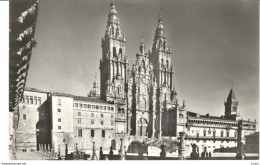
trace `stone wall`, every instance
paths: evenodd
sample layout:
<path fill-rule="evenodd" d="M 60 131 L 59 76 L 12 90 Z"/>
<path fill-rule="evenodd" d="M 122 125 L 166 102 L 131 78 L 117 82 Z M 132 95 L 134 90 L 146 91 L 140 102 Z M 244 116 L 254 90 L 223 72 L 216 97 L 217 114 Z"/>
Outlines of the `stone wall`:
<path fill-rule="evenodd" d="M 47 99 L 47 93 L 43 93 L 30 91 L 25 91 L 24 94 L 24 101 L 19 104 L 18 107 L 18 117 L 19 115 L 18 126 L 16 130 L 15 129 L 16 139 L 16 145 L 18 149 L 29 148 L 36 150 L 37 148 L 36 132 L 37 130 L 36 125 L 39 120 L 39 113 L 38 109 Z"/>

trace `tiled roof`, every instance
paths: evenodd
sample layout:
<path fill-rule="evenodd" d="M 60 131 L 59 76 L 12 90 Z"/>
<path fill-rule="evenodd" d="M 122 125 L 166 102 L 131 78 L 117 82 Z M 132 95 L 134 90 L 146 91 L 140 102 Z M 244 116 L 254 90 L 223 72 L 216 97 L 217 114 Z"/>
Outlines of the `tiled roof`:
<path fill-rule="evenodd" d="M 93 102 L 104 103 L 109 104 L 109 103 L 105 101 L 100 99 L 101 98 L 89 97 L 77 96 L 73 96 L 74 100 L 78 100 L 85 101 Z"/>
<path fill-rule="evenodd" d="M 49 92 L 43 91 L 35 88 L 25 87 L 25 89 L 23 90 L 28 91 L 34 92 L 47 93 L 51 93 Z"/>

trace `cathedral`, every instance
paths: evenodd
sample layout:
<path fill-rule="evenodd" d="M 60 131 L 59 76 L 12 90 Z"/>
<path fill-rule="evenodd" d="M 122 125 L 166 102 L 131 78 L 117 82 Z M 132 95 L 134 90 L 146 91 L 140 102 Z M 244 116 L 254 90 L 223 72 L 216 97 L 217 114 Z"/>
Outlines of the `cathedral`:
<path fill-rule="evenodd" d="M 101 42 L 102 53 L 99 66 L 100 72 L 100 84 L 95 77 L 93 87 L 88 96 L 77 96 L 69 94 L 42 91 L 32 88 L 25 88 L 22 102 L 19 103 L 12 118 L 14 125 L 14 132 L 12 136 L 15 137 L 15 144 L 16 148 L 21 149 L 28 148 L 37 150 L 44 149 L 52 149 L 57 153 L 58 149 L 65 151 L 65 146 L 68 147 L 69 152 L 73 152 L 76 148 L 82 151 L 91 151 L 94 141 L 97 147 L 103 147 L 104 150 L 109 150 L 110 146 L 114 150 L 119 150 L 122 140 L 124 146 L 129 147 L 133 141 L 143 142 L 148 139 L 160 139 L 164 138 L 172 140 L 177 140 L 179 132 L 186 132 L 187 148 L 191 146 L 190 144 L 195 143 L 199 145 L 201 151 L 212 151 L 216 148 L 236 146 L 238 123 L 239 120 L 243 122 L 243 127 L 242 136 L 244 137 L 256 131 L 256 121 L 242 120 L 238 113 L 238 102 L 232 88 L 225 103 L 225 115 L 220 117 L 210 116 L 210 114 L 202 115 L 193 112 L 187 111 L 185 101 L 179 104 L 173 82 L 174 68 L 172 64 L 172 54 L 171 47 L 167 45 L 166 33 L 163 25 L 161 13 L 160 11 L 152 47 L 146 51 L 143 36 L 140 40 L 140 45 L 132 66 L 129 66 L 129 62 L 126 54 L 126 37 L 120 28 L 120 24 L 114 1 L 112 1 L 104 36 L 102 37 Z"/>
<path fill-rule="evenodd" d="M 127 127 L 127 133 L 133 135 L 155 137 L 174 135 L 173 129 L 172 131 L 169 125 L 170 121 L 169 118 L 172 110 L 176 110 L 176 97 L 177 93 L 173 87 L 173 75 L 174 73 L 171 61 L 172 55 L 170 46 L 167 46 L 166 34 L 164 29 L 160 11 L 158 22 L 156 29 L 152 48 L 146 51 L 142 36 L 138 52 L 134 61 L 132 68 L 129 65 L 125 49 L 126 49 L 126 38 L 120 27 L 119 17 L 116 10 L 114 1 L 112 1 L 107 23 L 105 34 L 102 40 L 102 57 L 100 61 L 100 69 L 101 99 L 106 101 L 115 103 L 119 105 L 119 111 L 123 113 L 127 113 L 127 123 L 123 122 L 117 125 L 122 128 L 126 123 Z"/>

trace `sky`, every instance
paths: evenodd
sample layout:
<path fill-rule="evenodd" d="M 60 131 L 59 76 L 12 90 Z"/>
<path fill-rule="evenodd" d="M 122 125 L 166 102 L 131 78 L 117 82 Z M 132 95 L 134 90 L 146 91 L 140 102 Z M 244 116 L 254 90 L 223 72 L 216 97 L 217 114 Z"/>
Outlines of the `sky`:
<path fill-rule="evenodd" d="M 167 36 L 168 45 L 172 47 L 172 64 L 175 69 L 174 82 L 178 95 L 179 102 L 185 100 L 188 111 L 219 116 L 224 114 L 224 103 L 232 86 L 239 102 L 238 111 L 245 120 L 258 120 L 259 112 L 259 52 L 258 13 L 259 5 L 257 0 L 150 0 L 115 0 L 116 7 L 120 21 L 121 27 L 126 36 L 126 54 L 129 60 L 130 68 L 141 41 L 141 35 L 143 35 L 146 50 L 151 48 L 156 27 L 160 8 L 162 12 L 162 20 Z M 60 92 L 83 96 L 87 96 L 92 86 L 96 74 L 99 81 L 99 61 L 101 57 L 101 38 L 104 36 L 111 0 L 45 0 L 40 2 L 35 37 L 38 41 L 38 45 L 33 51 L 26 86 L 46 91 L 51 91 Z"/>

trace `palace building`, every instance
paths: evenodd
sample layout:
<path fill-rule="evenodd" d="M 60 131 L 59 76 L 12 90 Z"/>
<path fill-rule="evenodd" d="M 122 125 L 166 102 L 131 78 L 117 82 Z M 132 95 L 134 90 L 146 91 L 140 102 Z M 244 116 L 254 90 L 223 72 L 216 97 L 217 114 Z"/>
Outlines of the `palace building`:
<path fill-rule="evenodd" d="M 191 148 L 190 144 L 195 143 L 199 144 L 201 151 L 208 151 L 215 148 L 236 146 L 238 121 L 242 120 L 238 114 L 238 102 L 235 97 L 233 89 L 231 90 L 225 105 L 225 115 L 220 117 L 210 116 L 209 114 L 201 115 L 187 110 L 185 103 L 179 104 L 173 82 L 174 72 L 172 62 L 172 51 L 166 40 L 166 35 L 162 21 L 162 17 L 160 12 L 157 26 L 155 32 L 152 48 L 146 51 L 143 37 L 141 37 L 141 42 L 132 66 L 130 68 L 126 52 L 126 37 L 120 28 L 120 24 L 114 1 L 112 1 L 106 27 L 105 33 L 101 40 L 102 53 L 99 66 L 100 70 L 100 85 L 95 79 L 93 87 L 88 96 L 75 96 L 70 94 L 46 92 L 31 88 L 26 88 L 23 97 L 23 101 L 19 104 L 17 116 L 19 116 L 18 128 L 16 130 L 16 145 L 19 149 L 26 148 L 38 149 L 41 147 L 57 151 L 59 147 L 63 153 L 67 144 L 70 152 L 74 151 L 76 144 L 81 151 L 92 150 L 92 143 L 96 141 L 96 146 L 108 150 L 111 145 L 114 150 L 118 150 L 120 146 L 120 139 L 123 139 L 123 145 L 128 146 L 134 141 L 138 141 L 142 142 L 148 139 L 177 138 L 182 131 L 186 132 L 187 147 Z M 243 137 L 255 131 L 256 129 L 256 122 L 248 121 L 243 120 Z"/>

